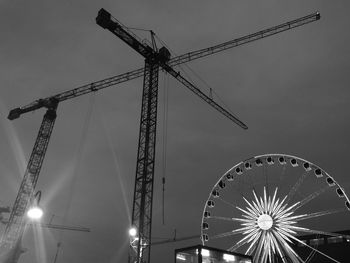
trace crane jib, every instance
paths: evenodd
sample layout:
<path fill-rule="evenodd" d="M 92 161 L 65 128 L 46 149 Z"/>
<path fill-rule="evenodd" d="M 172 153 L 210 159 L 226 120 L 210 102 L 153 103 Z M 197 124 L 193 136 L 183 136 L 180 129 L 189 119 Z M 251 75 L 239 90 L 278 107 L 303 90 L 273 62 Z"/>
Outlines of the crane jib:
<path fill-rule="evenodd" d="M 168 65 L 173 66 L 188 62 L 197 59 L 207 56 L 235 47 L 282 32 L 288 30 L 319 20 L 321 16 L 319 12 L 315 12 L 315 13 L 284 23 L 283 24 L 259 31 L 255 33 L 217 45 L 211 47 L 190 52 L 173 58 L 168 61 Z M 85 85 L 55 95 L 41 100 L 47 100 L 54 97 L 61 101 L 70 99 L 106 88 L 124 82 L 143 76 L 143 68 L 142 68 L 111 77 Z M 8 116 L 8 119 L 12 120 L 20 117 L 20 115 L 44 107 L 40 102 L 40 100 L 36 100 L 30 104 L 11 110 Z"/>

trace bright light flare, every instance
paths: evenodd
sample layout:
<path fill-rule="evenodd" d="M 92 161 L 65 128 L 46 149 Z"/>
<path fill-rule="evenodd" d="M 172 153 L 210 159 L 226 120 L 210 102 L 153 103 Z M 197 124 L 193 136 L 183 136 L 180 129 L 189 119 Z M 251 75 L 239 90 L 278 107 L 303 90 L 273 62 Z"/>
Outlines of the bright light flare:
<path fill-rule="evenodd" d="M 30 219 L 35 220 L 40 220 L 42 218 L 43 214 L 44 214 L 42 209 L 40 207 L 36 206 L 34 207 L 32 207 L 28 210 L 27 215 Z"/>
<path fill-rule="evenodd" d="M 177 253 L 176 258 L 183 261 L 186 261 L 186 257 L 184 255 L 178 254 Z"/>
<path fill-rule="evenodd" d="M 129 230 L 129 235 L 132 237 L 136 237 L 137 233 L 137 229 L 135 227 L 131 227 Z"/>
<path fill-rule="evenodd" d="M 210 251 L 206 249 L 201 249 L 201 255 L 204 257 L 209 257 L 210 255 Z"/>
<path fill-rule="evenodd" d="M 223 254 L 223 259 L 227 262 L 236 262 L 236 257 L 234 255 L 226 254 L 227 253 Z"/>
<path fill-rule="evenodd" d="M 210 255 L 210 251 L 206 249 L 202 249 L 201 248 L 200 253 L 203 257 L 209 257 Z M 197 248 L 196 253 L 197 255 L 199 253 Z"/>

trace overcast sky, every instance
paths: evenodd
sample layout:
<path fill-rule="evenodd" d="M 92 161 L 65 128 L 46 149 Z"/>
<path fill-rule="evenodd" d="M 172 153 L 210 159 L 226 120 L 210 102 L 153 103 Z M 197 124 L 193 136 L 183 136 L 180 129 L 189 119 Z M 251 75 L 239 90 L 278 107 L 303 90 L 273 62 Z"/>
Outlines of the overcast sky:
<path fill-rule="evenodd" d="M 267 153 L 284 153 L 298 156 L 319 165 L 330 174 L 350 193 L 349 165 L 350 65 L 349 1 L 302 0 L 286 1 L 269 0 L 259 1 L 248 0 L 108 1 L 75 0 L 47 1 L 0 0 L 0 77 L 1 81 L 0 98 L 0 205 L 12 207 L 45 110 L 26 114 L 14 122 L 7 119 L 8 110 L 30 103 L 35 100 L 142 67 L 144 62 L 141 56 L 108 31 L 104 30 L 94 22 L 98 10 L 103 7 L 124 24 L 134 28 L 151 29 L 178 55 L 243 36 L 318 11 L 322 20 L 187 64 L 221 97 L 223 101 L 250 129 L 243 130 L 215 111 L 171 78 L 160 73 L 157 151 L 154 190 L 153 237 L 171 238 L 176 228 L 178 237 L 199 234 L 202 211 L 209 192 L 220 176 L 233 165 L 252 156 Z M 30 229 L 24 237 L 24 247 L 29 248 L 19 262 L 53 262 L 58 242 L 63 242 L 57 262 L 71 263 L 84 262 L 126 262 L 128 247 L 127 229 L 129 225 L 134 183 L 142 88 L 142 79 L 137 79 L 59 104 L 57 119 L 37 186 L 42 192 L 42 203 L 46 211 L 45 221 L 57 224 L 78 225 L 91 228 L 91 233 L 42 229 L 42 234 L 45 245 L 44 253 L 37 253 L 40 242 Z M 198 244 L 199 240 L 154 247 L 152 251 L 153 262 L 172 262 L 174 248 Z M 166 156 L 165 225 L 162 224 L 162 196 L 163 156 Z M 163 142 L 164 128 L 164 102 L 168 101 L 166 148 Z M 207 86 L 191 73 L 190 77 L 207 93 Z M 149 38 L 147 32 L 136 30 L 135 34 Z"/>

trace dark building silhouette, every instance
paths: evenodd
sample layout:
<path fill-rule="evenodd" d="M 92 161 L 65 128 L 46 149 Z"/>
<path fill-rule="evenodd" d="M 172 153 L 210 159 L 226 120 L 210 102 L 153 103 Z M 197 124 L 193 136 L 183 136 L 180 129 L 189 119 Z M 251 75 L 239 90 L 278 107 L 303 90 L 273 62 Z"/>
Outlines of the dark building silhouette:
<path fill-rule="evenodd" d="M 339 231 L 334 233 L 340 234 L 336 236 L 331 236 L 319 234 L 301 236 L 297 237 L 304 242 L 309 246 L 314 248 L 328 256 L 332 258 L 332 259 L 328 258 L 320 253 L 314 251 L 310 248 L 306 246 L 299 243 L 293 245 L 293 248 L 300 257 L 304 260 L 309 263 L 330 263 L 335 261 L 331 260 L 334 259 L 342 263 L 350 263 L 350 229 L 345 231 Z M 277 262 L 283 262 L 280 258 Z M 306 261 L 307 258 L 310 261 Z"/>
<path fill-rule="evenodd" d="M 196 245 L 198 246 L 193 246 L 185 248 L 177 249 L 175 251 L 175 263 L 253 263 L 252 258 L 253 257 L 233 252 L 223 250 L 216 248 L 200 245 Z"/>
<path fill-rule="evenodd" d="M 292 245 L 293 250 L 307 263 L 331 263 L 335 262 L 346 263 L 350 263 L 350 230 L 334 232 L 334 236 L 318 234 L 298 236 L 299 240 L 303 241 L 307 245 L 296 243 Z M 245 255 L 200 245 L 189 247 L 175 250 L 175 263 L 248 263 L 253 261 L 252 257 Z M 274 258 L 273 263 L 283 263 L 282 259 L 278 258 Z M 295 263 L 289 259 L 285 258 L 283 262 Z M 311 247 L 321 252 L 319 253 L 310 248 Z M 261 263 L 259 262 L 253 262 L 255 263 Z"/>

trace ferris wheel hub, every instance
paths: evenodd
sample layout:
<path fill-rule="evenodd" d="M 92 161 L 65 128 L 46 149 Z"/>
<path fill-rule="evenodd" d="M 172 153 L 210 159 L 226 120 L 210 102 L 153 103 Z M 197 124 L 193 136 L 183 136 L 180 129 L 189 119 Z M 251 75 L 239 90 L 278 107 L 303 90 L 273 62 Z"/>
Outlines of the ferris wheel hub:
<path fill-rule="evenodd" d="M 263 214 L 259 216 L 257 222 L 258 226 L 263 230 L 267 230 L 271 228 L 273 224 L 273 220 L 271 216 L 267 214 Z"/>

